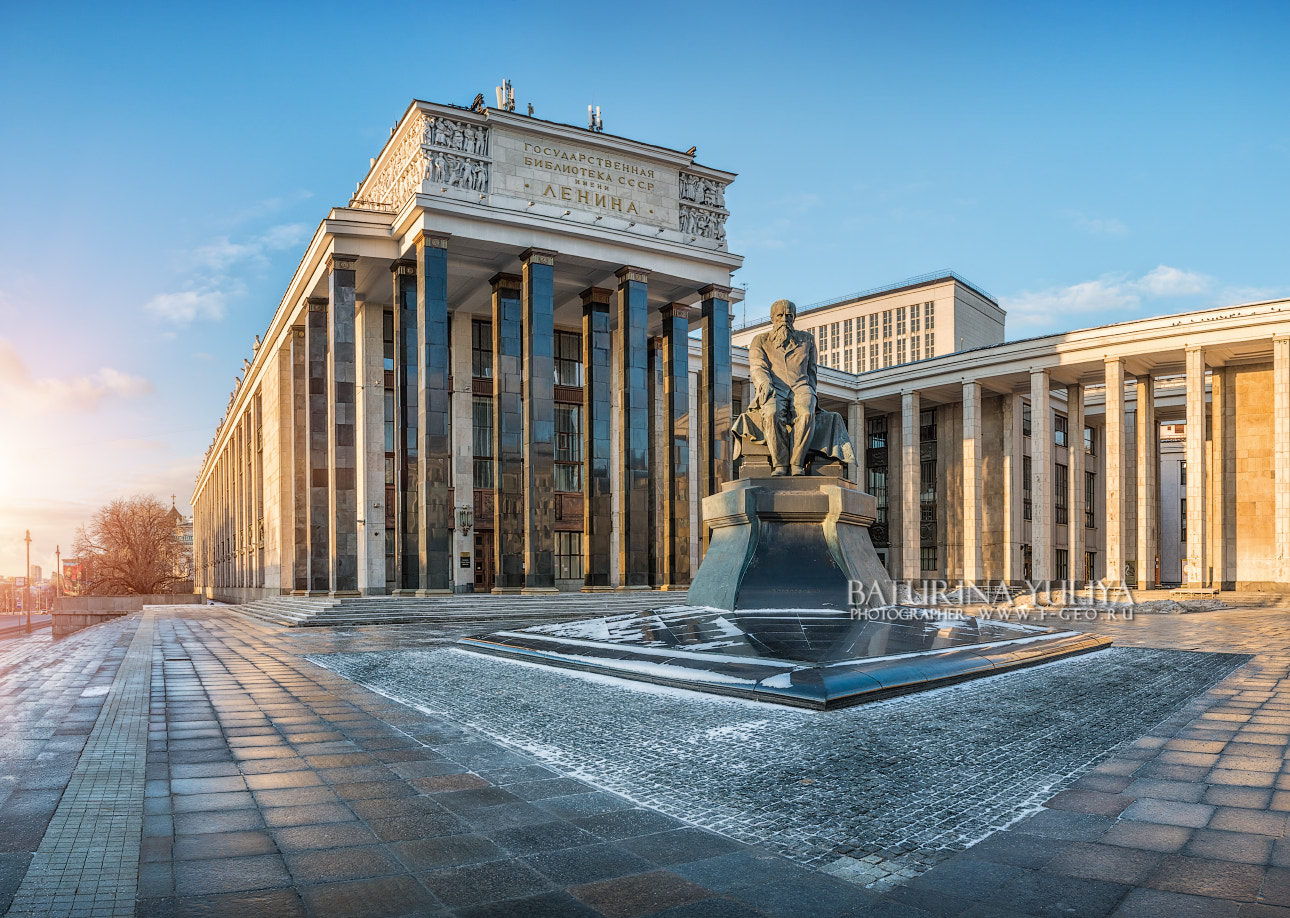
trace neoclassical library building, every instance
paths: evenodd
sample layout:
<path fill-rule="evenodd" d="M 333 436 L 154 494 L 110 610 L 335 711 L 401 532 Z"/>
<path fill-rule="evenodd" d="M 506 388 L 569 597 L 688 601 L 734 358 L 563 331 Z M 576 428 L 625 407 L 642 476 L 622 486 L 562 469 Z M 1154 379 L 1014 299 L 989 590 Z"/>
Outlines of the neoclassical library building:
<path fill-rule="evenodd" d="M 728 250 L 726 188 L 736 177 L 682 152 L 482 105 L 471 109 L 413 101 L 349 201 L 324 217 L 236 385 L 197 478 L 193 498 L 196 589 L 215 600 L 239 602 L 285 594 L 327 596 L 686 589 L 707 541 L 701 501 L 735 476 L 729 429 L 749 398 L 746 346 L 765 326 L 733 327 L 733 275 L 744 259 Z M 1290 590 L 1290 300 L 1246 304 L 1005 342 L 1003 309 L 984 289 L 949 270 L 798 309 L 797 326 L 817 338 L 820 406 L 846 417 L 858 460 L 846 473 L 878 499 L 871 539 L 894 579 L 1022 583 L 1026 580 L 1252 590 Z"/>

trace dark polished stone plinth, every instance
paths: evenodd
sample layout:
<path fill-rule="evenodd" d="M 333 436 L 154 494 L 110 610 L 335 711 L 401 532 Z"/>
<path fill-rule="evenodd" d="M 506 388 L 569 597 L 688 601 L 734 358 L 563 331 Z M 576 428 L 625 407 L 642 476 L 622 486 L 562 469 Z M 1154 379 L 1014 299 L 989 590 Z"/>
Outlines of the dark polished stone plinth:
<path fill-rule="evenodd" d="M 774 609 L 848 610 L 852 596 L 851 583 L 861 584 L 860 594 L 892 596 L 890 578 L 875 553 L 867 530 L 876 514 L 876 499 L 845 479 L 825 476 L 741 478 L 703 500 L 703 519 L 713 529 L 710 544 L 688 593 L 689 604 L 727 610 Z"/>
<path fill-rule="evenodd" d="M 1093 634 L 896 607 L 853 615 L 840 611 L 732 611 L 678 607 L 670 609 L 501 632 L 460 641 L 465 649 L 660 684 L 822 710 L 851 705 L 1041 663 L 1110 646 L 1110 639 Z"/>

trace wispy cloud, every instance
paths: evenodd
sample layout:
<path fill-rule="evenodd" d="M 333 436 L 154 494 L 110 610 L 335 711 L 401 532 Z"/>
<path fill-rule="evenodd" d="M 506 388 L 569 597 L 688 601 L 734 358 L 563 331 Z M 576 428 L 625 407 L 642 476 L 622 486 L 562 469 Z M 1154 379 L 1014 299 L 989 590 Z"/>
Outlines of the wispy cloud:
<path fill-rule="evenodd" d="M 242 272 L 261 270 L 268 266 L 270 254 L 295 247 L 304 239 L 309 229 L 305 223 L 275 225 L 261 235 L 238 241 L 226 236 L 220 236 L 186 254 L 188 280 L 181 290 L 157 294 L 145 304 L 144 310 L 162 320 L 183 326 L 200 319 L 218 321 L 226 315 L 229 301 L 245 293 L 246 285 L 238 275 Z"/>
<path fill-rule="evenodd" d="M 1118 219 L 1113 217 L 1092 217 L 1079 212 L 1072 211 L 1067 214 L 1073 221 L 1076 228 L 1083 232 L 1093 235 L 1123 236 L 1129 234 L 1129 228 Z"/>
<path fill-rule="evenodd" d="M 107 366 L 92 374 L 77 376 L 37 378 L 30 371 L 17 348 L 5 339 L 0 339 L 0 400 L 7 407 L 22 415 L 36 415 L 57 411 L 94 411 L 105 398 L 127 399 L 139 397 L 152 391 L 152 384 L 145 378 L 130 375 Z"/>
<path fill-rule="evenodd" d="M 1072 285 L 1024 292 L 1014 297 L 1004 297 L 1000 304 L 1007 310 L 1009 330 L 1014 333 L 1031 334 L 1109 323 L 1137 317 L 1144 311 L 1144 301 L 1200 295 L 1213 290 L 1214 280 L 1209 276 L 1164 265 L 1160 265 L 1138 278 L 1122 274 L 1114 274 Z"/>

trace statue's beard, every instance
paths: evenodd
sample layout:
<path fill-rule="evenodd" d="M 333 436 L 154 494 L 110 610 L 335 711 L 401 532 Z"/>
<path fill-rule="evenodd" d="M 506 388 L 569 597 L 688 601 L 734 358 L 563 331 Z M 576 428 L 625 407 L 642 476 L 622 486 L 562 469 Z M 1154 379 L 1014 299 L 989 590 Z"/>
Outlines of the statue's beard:
<path fill-rule="evenodd" d="M 787 324 L 774 328 L 772 332 L 772 339 L 775 344 L 780 347 L 784 347 L 790 337 L 792 330 Z"/>

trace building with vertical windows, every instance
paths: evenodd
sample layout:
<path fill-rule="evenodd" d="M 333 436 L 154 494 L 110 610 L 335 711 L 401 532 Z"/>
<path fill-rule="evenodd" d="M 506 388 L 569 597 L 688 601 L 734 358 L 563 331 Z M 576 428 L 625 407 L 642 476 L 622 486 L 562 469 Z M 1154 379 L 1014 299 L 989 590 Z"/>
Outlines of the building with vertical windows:
<path fill-rule="evenodd" d="M 1005 314 L 991 294 L 952 271 L 940 271 L 808 306 L 799 306 L 796 327 L 815 336 L 821 365 L 857 375 L 960 351 L 1003 342 Z M 753 337 L 770 327 L 768 319 L 738 327 L 732 335 L 735 344 L 746 348 Z"/>
<path fill-rule="evenodd" d="M 707 542 L 701 501 L 732 479 L 730 424 L 750 399 L 746 346 L 766 323 L 732 330 L 732 275 L 743 262 L 726 245 L 726 189 L 736 176 L 674 150 L 481 106 L 472 110 L 417 101 L 410 105 L 349 202 L 326 213 L 244 367 L 200 470 L 193 495 L 194 587 L 207 596 L 233 602 L 287 594 L 328 596 L 685 589 Z M 1061 581 L 1277 590 L 1290 587 L 1290 299 L 1255 303 L 1004 342 L 1004 312 L 987 292 L 951 272 L 939 272 L 800 310 L 796 325 L 814 334 L 820 355 L 818 404 L 845 417 L 859 459 L 846 473 L 877 498 L 870 538 L 893 578 L 912 580 Z"/>

